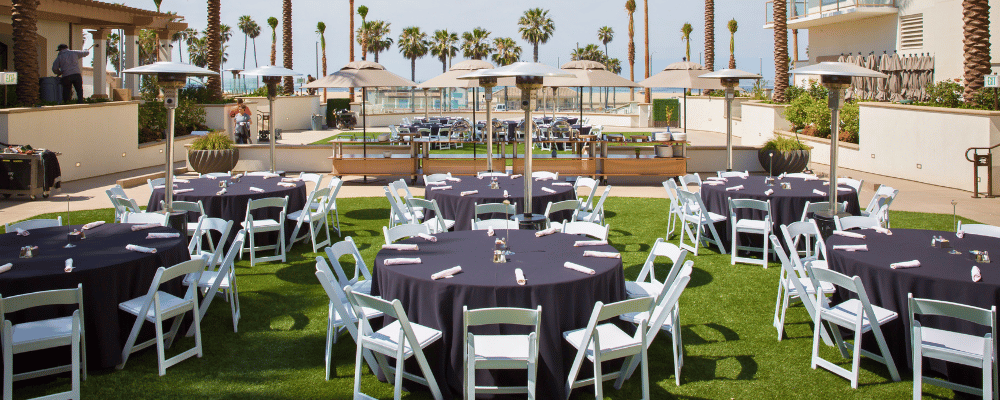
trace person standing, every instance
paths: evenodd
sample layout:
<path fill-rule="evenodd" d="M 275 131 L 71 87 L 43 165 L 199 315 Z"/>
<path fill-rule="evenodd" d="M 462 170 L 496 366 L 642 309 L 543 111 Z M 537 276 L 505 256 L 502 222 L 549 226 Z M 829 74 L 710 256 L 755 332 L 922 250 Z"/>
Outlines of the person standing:
<path fill-rule="evenodd" d="M 71 89 L 75 89 L 77 96 L 77 103 L 83 103 L 83 92 L 80 59 L 90 55 L 89 48 L 86 50 L 70 50 L 68 45 L 64 44 L 60 44 L 57 48 L 58 54 L 52 66 L 52 72 L 61 77 L 61 84 L 63 88 L 63 103 L 67 105 L 72 97 Z"/>

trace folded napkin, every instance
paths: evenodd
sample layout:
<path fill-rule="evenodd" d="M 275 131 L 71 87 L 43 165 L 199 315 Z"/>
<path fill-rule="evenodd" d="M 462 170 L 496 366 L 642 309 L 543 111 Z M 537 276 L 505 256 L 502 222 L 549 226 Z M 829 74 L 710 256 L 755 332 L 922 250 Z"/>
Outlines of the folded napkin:
<path fill-rule="evenodd" d="M 303 180 L 300 178 L 283 178 L 282 177 L 281 182 L 299 182 Z"/>
<path fill-rule="evenodd" d="M 803 178 L 803 179 L 807 181 L 819 180 L 819 178 L 815 176 L 807 176 Z"/>
<path fill-rule="evenodd" d="M 838 187 L 838 191 L 846 192 L 850 192 L 854 190 L 852 188 L 848 188 Z"/>
<path fill-rule="evenodd" d="M 769 196 L 774 193 L 774 191 L 773 189 L 769 189 L 764 192 L 764 194 L 767 196 Z"/>
<path fill-rule="evenodd" d="M 471 190 L 469 191 L 464 191 L 459 194 L 462 196 L 464 196 L 478 193 L 478 190 Z"/>
<path fill-rule="evenodd" d="M 873 227 L 872 230 L 873 228 L 876 232 L 888 235 L 892 235 L 892 233 L 889 229 L 881 227 Z"/>
<path fill-rule="evenodd" d="M 956 237 L 959 238 L 963 238 L 964 236 L 964 231 L 958 230 L 960 231 L 956 231 Z"/>
<path fill-rule="evenodd" d="M 219 177 L 208 175 L 204 175 L 201 177 L 209 179 L 215 180 Z"/>
<path fill-rule="evenodd" d="M 156 249 L 155 248 L 151 248 L 130 244 L 126 246 L 126 250 L 155 254 L 156 253 Z"/>
<path fill-rule="evenodd" d="M 867 244 L 861 244 L 859 245 L 834 245 L 833 248 L 835 250 L 856 251 L 868 251 Z"/>
<path fill-rule="evenodd" d="M 818 190 L 819 189 L 814 189 L 811 191 L 815 194 L 822 196 L 826 196 L 827 194 L 826 192 Z"/>
<path fill-rule="evenodd" d="M 267 179 L 277 177 L 281 176 L 280 175 L 272 173 L 268 173 L 264 174 L 261 174 L 262 179 Z"/>
<path fill-rule="evenodd" d="M 445 185 L 445 182 L 443 181 L 434 181 L 432 182 L 426 182 L 425 186 L 434 185 Z"/>
<path fill-rule="evenodd" d="M 922 266 L 919 260 L 910 260 L 912 261 L 899 262 L 890 264 L 890 268 L 894 269 L 913 268 Z"/>
<path fill-rule="evenodd" d="M 174 181 L 172 182 L 177 183 L 189 183 L 189 181 L 185 179 L 178 179 L 176 178 L 172 180 Z"/>
<path fill-rule="evenodd" d="M 535 232 L 535 237 L 540 237 L 556 233 L 558 229 L 554 228 L 551 228 L 547 229 Z"/>
<path fill-rule="evenodd" d="M 82 230 L 87 230 L 95 228 L 105 224 L 105 221 L 95 221 L 90 223 L 83 225 Z"/>
<path fill-rule="evenodd" d="M 744 174 L 740 174 L 740 178 L 743 179 L 748 179 L 749 175 L 748 173 L 742 173 Z"/>
<path fill-rule="evenodd" d="M 254 187 L 250 187 L 249 190 L 253 192 L 263 193 L 266 192 L 265 190 L 260 188 Z"/>
<path fill-rule="evenodd" d="M 395 265 L 418 264 L 422 263 L 420 258 L 389 258 L 384 260 L 384 265 L 386 266 Z"/>
<path fill-rule="evenodd" d="M 293 188 L 297 186 L 295 183 L 287 182 L 280 182 L 276 185 L 283 187 Z"/>
<path fill-rule="evenodd" d="M 847 237 L 859 239 L 865 239 L 865 235 L 853 232 L 845 231 L 833 231 L 833 234 L 842 236 Z"/>
<path fill-rule="evenodd" d="M 243 174 L 239 174 L 231 176 L 231 179 L 236 180 L 237 180 L 243 177 Z"/>
<path fill-rule="evenodd" d="M 173 191 L 174 194 L 179 194 L 194 191 L 194 189 L 192 188 L 188 188 L 184 189 L 178 189 Z"/>
<path fill-rule="evenodd" d="M 605 240 L 591 240 L 587 241 L 577 241 L 574 243 L 574 247 L 593 246 L 606 245 L 609 243 Z"/>
<path fill-rule="evenodd" d="M 227 189 L 226 188 L 222 188 L 221 190 L 216 193 L 216 195 L 220 195 L 219 196 L 223 195 L 227 193 Z"/>
<path fill-rule="evenodd" d="M 567 186 L 569 187 L 574 186 L 571 183 L 565 182 L 555 182 L 550 185 L 555 186 Z"/>
<path fill-rule="evenodd" d="M 504 190 L 503 195 L 504 198 L 509 198 L 509 194 L 507 190 Z"/>
<path fill-rule="evenodd" d="M 12 268 L 13 264 L 11 263 L 7 263 L 1 266 L 0 267 L 0 273 L 3 273 L 8 271 Z"/>
<path fill-rule="evenodd" d="M 30 233 L 26 230 L 19 228 L 15 228 L 16 234 L 19 236 L 28 236 Z"/>
<path fill-rule="evenodd" d="M 717 181 L 726 182 L 727 180 L 727 178 L 719 177 L 715 176 L 717 177 L 709 177 L 705 178 L 705 181 Z"/>
<path fill-rule="evenodd" d="M 436 186 L 429 189 L 431 190 L 448 190 L 452 189 L 452 186 L 448 185 L 450 186 Z"/>
<path fill-rule="evenodd" d="M 510 175 L 510 179 L 514 179 L 519 178 L 523 175 L 519 174 L 513 174 L 515 175 Z"/>
<path fill-rule="evenodd" d="M 576 270 L 576 271 L 588 274 L 593 275 L 595 274 L 595 270 L 585 267 L 581 265 L 570 262 L 565 262 L 564 265 L 565 268 Z"/>
<path fill-rule="evenodd" d="M 556 193 L 556 191 L 552 189 L 546 187 L 542 187 L 541 190 L 548 193 Z"/>
<path fill-rule="evenodd" d="M 432 274 L 431 278 L 434 280 L 445 278 L 449 278 L 458 273 L 462 271 L 461 266 L 457 266 Z"/>
<path fill-rule="evenodd" d="M 971 270 L 971 279 L 975 282 L 979 282 L 981 279 L 981 273 L 980 269 L 976 266 L 973 266 Z M 1 267 L 0 267 L 1 270 L 3 268 Z"/>
<path fill-rule="evenodd" d="M 737 191 L 743 189 L 744 187 L 743 185 L 739 185 L 737 186 L 731 187 L 727 187 L 726 190 L 729 191 Z"/>
<path fill-rule="evenodd" d="M 554 178 L 550 177 L 538 177 L 540 178 L 535 178 L 535 181 L 543 181 L 554 180 Z"/>
<path fill-rule="evenodd" d="M 461 180 L 460 178 L 448 177 L 449 178 L 445 178 L 445 180 L 453 182 L 461 182 Z"/>
<path fill-rule="evenodd" d="M 143 224 L 139 225 L 132 225 L 131 228 L 132 232 L 137 231 L 155 228 L 160 227 L 162 227 L 162 225 L 156 224 Z"/>
<path fill-rule="evenodd" d="M 165 185 L 156 185 L 158 186 L 154 186 L 153 189 L 165 189 Z M 176 187 L 176 184 L 172 185 L 172 186 Z"/>
<path fill-rule="evenodd" d="M 514 272 L 515 272 L 515 278 L 518 285 L 525 285 L 526 283 L 526 279 L 524 276 L 523 272 L 520 268 L 516 268 Z"/>
<path fill-rule="evenodd" d="M 75 268 L 73 265 L 73 260 L 74 259 L 70 258 L 65 260 L 64 272 L 69 273 Z"/>
<path fill-rule="evenodd" d="M 613 252 L 591 251 L 584 251 L 583 256 L 586 257 L 614 258 L 619 258 L 621 257 L 620 253 Z"/>
<path fill-rule="evenodd" d="M 707 181 L 702 183 L 705 185 L 714 186 L 716 186 L 722 185 L 726 182 L 720 181 Z"/>
<path fill-rule="evenodd" d="M 495 231 L 494 228 L 490 227 L 489 226 L 487 230 L 487 234 L 490 238 L 491 237 L 495 235 Z"/>
<path fill-rule="evenodd" d="M 416 236 L 431 242 L 436 242 L 437 240 L 438 239 L 434 236 L 428 234 L 422 233 L 420 233 Z"/>
<path fill-rule="evenodd" d="M 176 238 L 180 237 L 180 234 L 175 232 L 176 233 L 150 233 L 147 235 L 147 239 L 157 239 Z"/>
<path fill-rule="evenodd" d="M 829 186 L 830 182 L 829 184 L 829 181 L 823 181 L 822 184 L 824 186 Z"/>
<path fill-rule="evenodd" d="M 419 249 L 418 244 L 383 244 L 381 248 L 383 249 L 387 249 L 403 251 L 418 251 Z"/>

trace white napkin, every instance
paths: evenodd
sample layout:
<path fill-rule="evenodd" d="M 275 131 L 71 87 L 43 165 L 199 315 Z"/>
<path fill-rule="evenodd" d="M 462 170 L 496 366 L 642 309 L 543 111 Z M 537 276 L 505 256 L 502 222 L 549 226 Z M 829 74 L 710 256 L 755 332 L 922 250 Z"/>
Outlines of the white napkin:
<path fill-rule="evenodd" d="M 956 237 L 959 238 L 963 238 L 964 236 L 964 231 L 958 230 L 960 231 L 956 231 Z"/>
<path fill-rule="evenodd" d="M 136 231 L 144 230 L 149 229 L 160 227 L 162 227 L 162 225 L 156 224 L 142 224 L 140 225 L 132 225 L 131 229 L 133 232 Z"/>
<path fill-rule="evenodd" d="M 705 178 L 705 181 L 715 181 L 726 182 L 727 180 L 726 178 L 720 177 L 709 177 Z"/>
<path fill-rule="evenodd" d="M 11 263 L 7 263 L 1 266 L 0 267 L 0 273 L 3 273 L 8 271 L 12 268 L 13 264 Z"/>
<path fill-rule="evenodd" d="M 778 176 L 777 179 L 783 179 L 786 175 L 787 174 L 783 172 L 783 173 Z"/>
<path fill-rule="evenodd" d="M 469 191 L 464 191 L 459 194 L 462 196 L 464 196 L 478 193 L 478 190 L 471 190 Z"/>
<path fill-rule="evenodd" d="M 430 190 L 448 190 L 452 189 L 452 186 L 448 185 L 450 186 L 438 186 L 430 188 Z"/>
<path fill-rule="evenodd" d="M 387 249 L 403 251 L 418 251 L 419 249 L 418 244 L 383 244 L 381 248 L 383 249 Z"/>
<path fill-rule="evenodd" d="M 822 182 L 822 185 L 825 186 L 829 186 L 829 181 L 826 181 Z"/>
<path fill-rule="evenodd" d="M 437 240 L 438 239 L 434 236 L 428 234 L 422 233 L 420 233 L 416 236 L 431 242 L 436 242 Z"/>
<path fill-rule="evenodd" d="M 868 251 L 867 244 L 861 244 L 859 245 L 834 245 L 833 248 L 835 250 L 856 251 Z"/>
<path fill-rule="evenodd" d="M 894 269 L 913 268 L 921 266 L 920 260 L 910 260 L 912 261 L 899 262 L 890 264 L 890 268 Z"/>
<path fill-rule="evenodd" d="M 282 177 L 281 182 L 299 182 L 303 179 L 299 178 L 283 178 Z"/>
<path fill-rule="evenodd" d="M 293 188 L 297 186 L 295 183 L 285 182 L 280 182 L 276 185 L 283 187 Z"/>
<path fill-rule="evenodd" d="M 432 274 L 431 278 L 434 280 L 445 278 L 449 278 L 458 273 L 462 271 L 461 266 L 457 266 Z"/>
<path fill-rule="evenodd" d="M 837 191 L 850 192 L 854 190 L 850 188 L 848 188 L 838 187 Z"/>
<path fill-rule="evenodd" d="M 552 189 L 546 187 L 542 187 L 541 190 L 548 193 L 556 193 L 556 191 Z"/>
<path fill-rule="evenodd" d="M 876 232 L 881 233 L 888 235 L 892 235 L 892 233 L 889 229 L 881 227 L 873 227 L 872 230 L 873 228 Z"/>
<path fill-rule="evenodd" d="M 819 178 L 815 176 L 807 176 L 803 178 L 803 179 L 807 181 L 819 180 Z"/>
<path fill-rule="evenodd" d="M 176 178 L 172 180 L 174 181 L 172 182 L 177 183 L 189 183 L 189 181 L 185 179 L 178 179 Z"/>
<path fill-rule="evenodd" d="M 156 187 L 155 185 L 153 189 L 165 189 L 165 185 L 157 185 Z M 175 187 L 178 185 L 174 184 L 173 187 Z"/>
<path fill-rule="evenodd" d="M 30 233 L 26 230 L 19 228 L 15 228 L 16 234 L 19 236 L 28 236 Z"/>
<path fill-rule="evenodd" d="M 147 239 L 157 239 L 176 238 L 180 237 L 180 234 L 175 232 L 176 233 L 150 233 L 147 235 Z"/>
<path fill-rule="evenodd" d="M 221 190 L 215 194 L 220 196 L 226 194 L 227 190 L 226 188 L 222 188 Z"/>
<path fill-rule="evenodd" d="M 818 190 L 819 189 L 814 189 L 811 191 L 815 194 L 822 196 L 826 196 L 827 194 L 826 192 Z"/>
<path fill-rule="evenodd" d="M 555 182 L 550 185 L 555 186 L 570 186 L 568 187 L 574 186 L 570 183 L 566 182 Z"/>
<path fill-rule="evenodd" d="M 535 179 L 536 182 L 541 181 L 545 181 L 552 180 L 555 178 L 547 177 L 538 177 L 540 178 L 535 178 Z"/>
<path fill-rule="evenodd" d="M 237 180 L 242 178 L 245 175 L 241 174 L 236 174 L 238 175 L 231 176 L 231 179 Z"/>
<path fill-rule="evenodd" d="M 449 178 L 445 178 L 445 180 L 453 182 L 461 182 L 461 180 L 460 178 L 448 177 Z"/>
<path fill-rule="evenodd" d="M 554 228 L 551 228 L 547 229 L 535 232 L 535 237 L 540 237 L 556 233 L 558 229 Z"/>
<path fill-rule="evenodd" d="M 518 285 L 525 285 L 526 283 L 526 279 L 524 276 L 523 272 L 520 268 L 516 268 L 514 272 L 515 272 L 516 283 L 517 281 Z"/>
<path fill-rule="evenodd" d="M 70 258 L 65 260 L 64 272 L 68 273 L 73 271 L 72 270 L 76 267 L 73 266 L 73 260 L 74 259 Z"/>
<path fill-rule="evenodd" d="M 194 191 L 194 189 L 192 188 L 187 188 L 185 189 L 180 189 L 174 190 L 173 194 L 177 194 L 184 193 Z"/>
<path fill-rule="evenodd" d="M 490 238 L 491 237 L 495 235 L 495 231 L 494 228 L 490 227 L 489 226 L 487 230 L 487 234 Z"/>
<path fill-rule="evenodd" d="M 215 180 L 219 177 L 209 175 L 205 175 L 201 177 L 205 178 Z"/>
<path fill-rule="evenodd" d="M 577 241 L 574 243 L 574 247 L 592 246 L 607 245 L 608 243 L 607 241 L 603 240 L 590 240 L 588 241 Z"/>
<path fill-rule="evenodd" d="M 266 192 L 265 190 L 260 188 L 254 187 L 250 187 L 249 190 L 253 192 L 263 193 Z"/>
<path fill-rule="evenodd" d="M 722 185 L 726 182 L 720 181 L 707 181 L 702 183 L 705 185 L 714 186 L 716 186 Z"/>
<path fill-rule="evenodd" d="M 439 185 L 445 185 L 445 182 L 443 181 L 435 181 L 431 182 L 426 182 L 426 185 L 424 186 Z"/>
<path fill-rule="evenodd" d="M 581 265 L 570 262 L 565 262 L 564 267 L 588 274 L 593 275 L 595 274 L 595 270 L 585 267 Z"/>
<path fill-rule="evenodd" d="M 981 279 L 981 273 L 980 269 L 976 266 L 973 266 L 971 270 L 971 277 L 974 282 L 979 282 Z"/>
<path fill-rule="evenodd" d="M 769 189 L 764 192 L 764 193 L 766 196 L 770 196 L 774 191 L 773 189 Z"/>
<path fill-rule="evenodd" d="M 846 231 L 833 231 L 833 234 L 851 238 L 861 239 L 865 239 L 865 235 L 857 233 Z"/>
<path fill-rule="evenodd" d="M 611 252 L 593 251 L 584 251 L 583 256 L 586 257 L 614 258 L 619 258 L 621 257 L 620 253 Z"/>
<path fill-rule="evenodd" d="M 151 248 L 130 244 L 126 246 L 126 250 L 155 254 L 156 253 L 156 249 L 155 248 Z"/>
<path fill-rule="evenodd" d="M 749 173 L 742 173 L 744 174 L 740 174 L 740 178 L 743 179 L 748 179 L 749 175 Z"/>
<path fill-rule="evenodd" d="M 82 230 L 87 230 L 95 228 L 100 226 L 106 223 L 105 221 L 96 221 L 83 225 Z"/>
<path fill-rule="evenodd" d="M 727 187 L 726 190 L 729 191 L 737 191 L 743 189 L 744 187 L 743 185 L 739 185 L 737 186 L 731 187 Z"/>
<path fill-rule="evenodd" d="M 420 258 L 389 258 L 384 260 L 384 265 L 386 266 L 395 265 L 418 264 L 422 263 Z"/>
<path fill-rule="evenodd" d="M 523 175 L 519 174 L 513 174 L 515 175 L 510 175 L 510 179 L 514 179 L 519 178 Z"/>
<path fill-rule="evenodd" d="M 507 190 L 504 190 L 503 195 L 504 198 L 509 198 L 509 194 Z"/>
<path fill-rule="evenodd" d="M 268 173 L 264 174 L 261 174 L 262 179 L 267 179 L 277 177 L 281 176 L 280 175 L 272 173 Z"/>

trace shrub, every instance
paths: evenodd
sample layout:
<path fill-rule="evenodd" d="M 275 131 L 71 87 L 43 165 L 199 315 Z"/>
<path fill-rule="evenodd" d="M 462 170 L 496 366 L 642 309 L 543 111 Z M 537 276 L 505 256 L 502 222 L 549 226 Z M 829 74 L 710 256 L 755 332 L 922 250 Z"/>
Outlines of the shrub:
<path fill-rule="evenodd" d="M 781 136 L 776 136 L 769 140 L 762 146 L 762 150 L 774 150 L 784 152 L 796 150 L 808 150 L 809 147 L 797 140 L 792 138 Z"/>
<path fill-rule="evenodd" d="M 808 110 L 815 101 L 809 96 L 803 96 L 801 95 L 792 99 L 790 105 L 786 107 L 783 113 L 785 118 L 792 126 L 794 130 L 802 129 L 809 124 Z"/>
<path fill-rule="evenodd" d="M 138 128 L 139 143 L 142 143 L 164 139 L 167 125 L 166 116 L 166 109 L 161 102 L 154 99 L 148 99 L 143 103 L 139 105 Z M 196 130 L 207 130 L 204 108 L 188 99 L 179 99 L 177 108 L 175 112 L 175 136 L 187 135 Z"/>
<path fill-rule="evenodd" d="M 859 106 L 858 102 L 852 101 L 847 103 L 841 108 L 840 115 L 840 139 L 847 142 L 857 144 L 859 143 Z"/>
<path fill-rule="evenodd" d="M 234 141 L 221 131 L 212 131 L 212 132 L 193 141 L 190 147 L 190 150 L 226 150 L 234 148 Z"/>
<path fill-rule="evenodd" d="M 961 97 L 964 88 L 957 82 L 947 80 L 936 83 L 928 83 L 926 87 L 927 94 L 931 98 L 925 105 L 942 107 L 957 108 L 962 104 Z"/>

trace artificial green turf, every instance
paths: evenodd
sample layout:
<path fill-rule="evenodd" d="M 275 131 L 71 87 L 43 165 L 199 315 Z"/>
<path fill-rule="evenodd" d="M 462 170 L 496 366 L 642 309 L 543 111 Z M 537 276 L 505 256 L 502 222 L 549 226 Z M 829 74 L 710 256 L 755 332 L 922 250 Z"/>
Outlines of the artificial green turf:
<path fill-rule="evenodd" d="M 251 268 L 247 260 L 236 263 L 242 311 L 238 334 L 233 332 L 228 304 L 217 296 L 202 323 L 205 358 L 188 360 L 168 369 L 164 377 L 157 376 L 155 349 L 148 349 L 132 356 L 123 370 L 93 371 L 82 385 L 82 397 L 106 399 L 208 398 L 347 399 L 352 394 L 355 346 L 349 335 L 343 335 L 334 349 L 335 374 L 331 381 L 324 381 L 323 357 L 328 299 L 314 276 L 314 260 L 318 253 L 308 253 L 308 244 L 298 243 L 285 263 L 263 263 Z M 788 312 L 785 339 L 779 343 L 772 321 L 779 269 L 773 262 L 769 269 L 746 265 L 730 266 L 729 257 L 704 248 L 695 260 L 693 278 L 680 300 L 682 331 L 685 355 L 680 387 L 675 386 L 668 334 L 659 334 L 650 349 L 650 369 L 652 396 L 657 399 L 684 398 L 910 398 L 912 384 L 908 373 L 903 373 L 904 381 L 892 383 L 883 365 L 863 357 L 859 389 L 851 389 L 849 382 L 828 371 L 810 369 L 812 330 L 803 307 L 794 305 Z M 609 198 L 606 204 L 607 221 L 611 226 L 610 242 L 622 252 L 626 279 L 635 279 L 652 244 L 665 233 L 667 201 L 663 199 Z M 345 198 L 338 200 L 344 236 L 353 236 L 369 264 L 383 240 L 381 228 L 387 221 L 389 209 L 383 198 Z M 948 230 L 953 226 L 951 215 L 891 212 L 893 227 Z M 32 397 L 69 389 L 68 377 L 32 380 L 14 389 L 16 398 Z M 617 392 L 609 381 L 604 387 L 608 399 L 636 399 L 642 395 L 638 372 Z M 392 398 L 392 385 L 376 381 L 365 367 L 361 390 L 379 398 Z M 114 219 L 111 209 L 72 212 L 71 224 Z M 951 399 L 953 392 L 925 384 L 925 395 Z M 168 352 L 168 356 L 191 347 L 193 339 L 184 337 Z M 822 347 L 822 353 L 828 360 L 839 357 L 833 348 Z M 403 395 L 408 399 L 429 399 L 428 391 Z M 664 277 L 670 266 L 659 262 L 656 271 Z M 581 400 L 593 396 L 579 389 L 572 398 Z M 36 216 L 48 219 L 65 213 Z"/>

